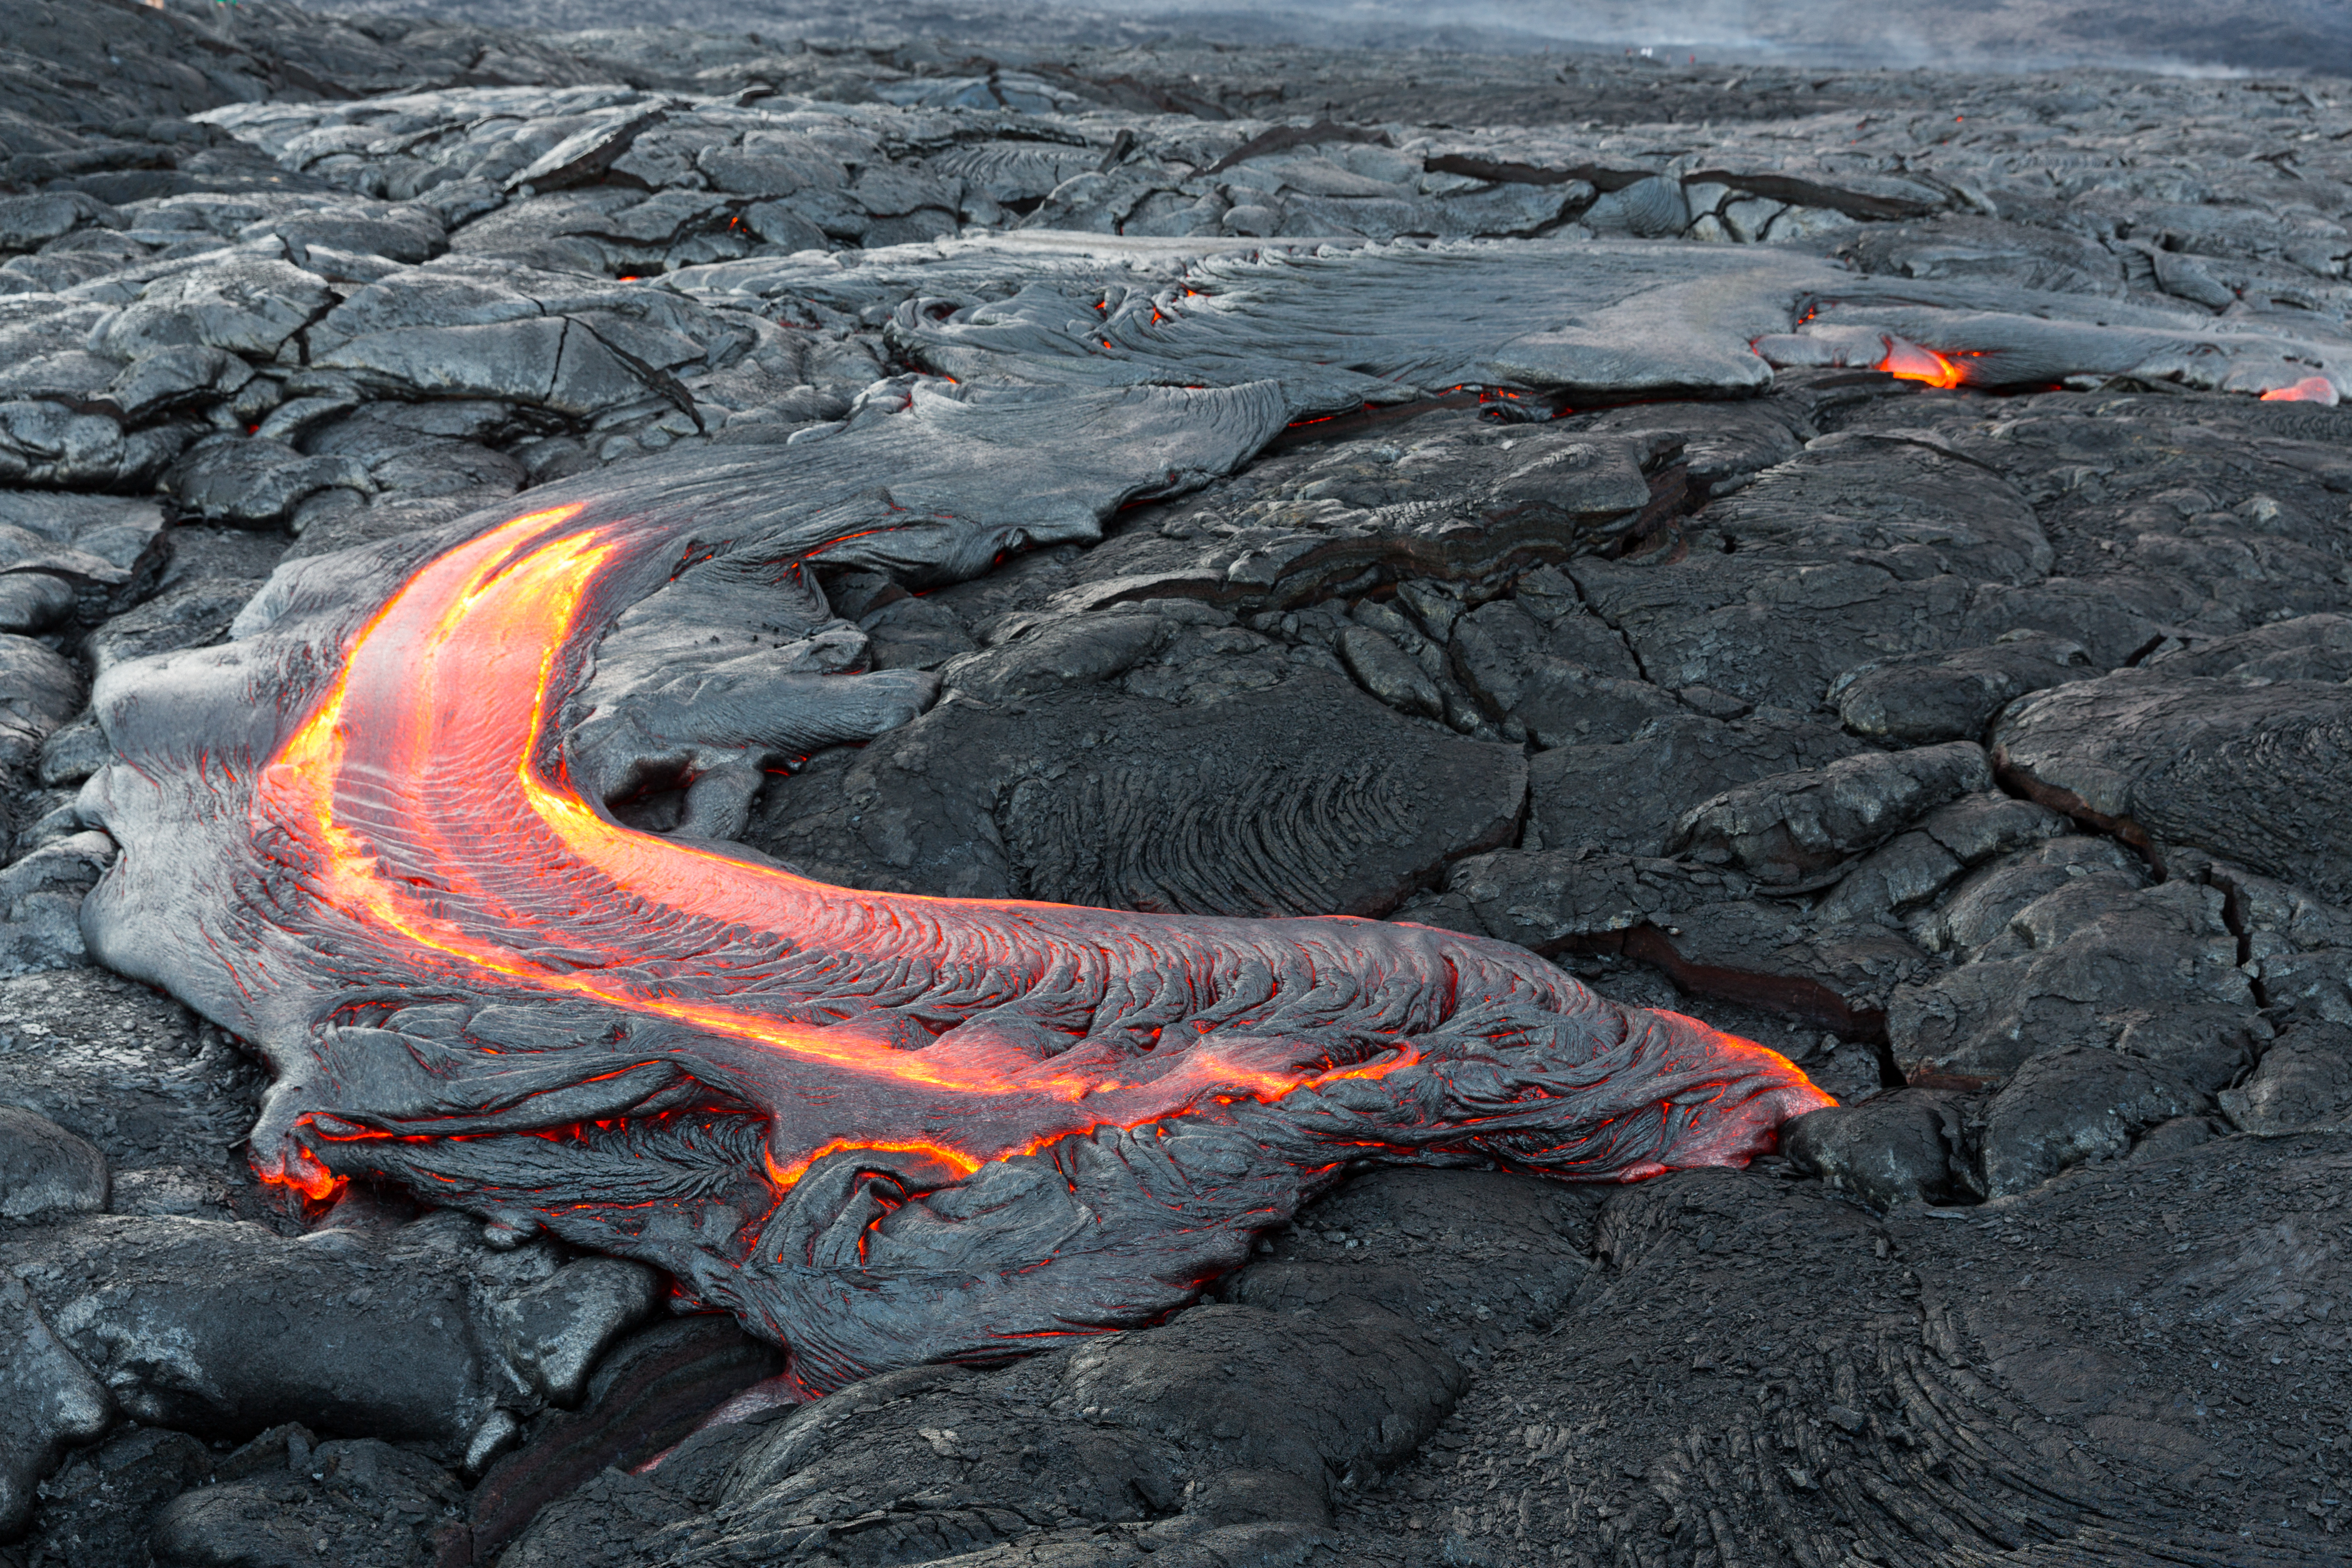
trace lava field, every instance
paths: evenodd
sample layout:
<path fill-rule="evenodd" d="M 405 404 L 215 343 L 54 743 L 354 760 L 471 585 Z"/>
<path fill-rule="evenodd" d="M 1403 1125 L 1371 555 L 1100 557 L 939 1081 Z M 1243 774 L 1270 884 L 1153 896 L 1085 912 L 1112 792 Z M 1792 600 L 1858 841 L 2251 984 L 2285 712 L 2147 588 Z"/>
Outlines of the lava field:
<path fill-rule="evenodd" d="M 1961 72 L 1055 36 L 1034 7 L 967 44 L 752 33 L 532 27 L 250 0 L 0 0 L 0 1568 L 2303 1568 L 2352 1551 L 2352 89 L 2330 77 Z"/>

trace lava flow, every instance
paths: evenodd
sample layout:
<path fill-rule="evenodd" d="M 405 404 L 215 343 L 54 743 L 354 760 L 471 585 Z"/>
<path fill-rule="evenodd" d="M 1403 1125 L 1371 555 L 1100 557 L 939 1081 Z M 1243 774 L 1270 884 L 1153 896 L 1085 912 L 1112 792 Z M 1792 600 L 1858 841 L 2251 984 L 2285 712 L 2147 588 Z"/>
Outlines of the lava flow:
<path fill-rule="evenodd" d="M 1378 1078 L 1416 1058 L 1404 1045 L 1367 1062 L 1299 1069 L 1283 1050 L 1200 1047 L 1137 1058 L 1067 1050 L 1033 1062 L 1000 1049 L 940 1043 L 908 1052 L 847 1024 L 820 1029 L 783 1023 L 752 1006 L 684 994 L 677 974 L 651 983 L 629 973 L 653 955 L 705 965 L 716 979 L 735 963 L 723 934 L 762 924 L 863 946 L 869 962 L 898 958 L 961 901 L 855 897 L 782 871 L 616 826 L 542 769 L 550 685 L 590 582 L 615 548 L 592 532 L 551 538 L 577 508 L 524 516 L 428 565 L 365 627 L 332 690 L 264 772 L 254 802 L 257 822 L 299 825 L 320 852 L 313 876 L 330 909 L 411 946 L 423 975 L 509 983 L 679 1023 L 793 1064 L 842 1069 L 904 1106 L 919 1126 L 951 1120 L 956 1144 L 931 1144 L 967 1172 L 976 1163 L 1109 1121 L 1134 1126 L 1217 1091 L 1269 1100 L 1334 1077 Z M 898 1147 L 845 1141 L 829 1121 L 768 1155 L 785 1187 L 809 1164 L 814 1148 Z M 971 903 L 1035 929 L 1049 942 L 1057 906 Z M 1087 954 L 1041 951 L 1028 975 Z M 532 954 L 551 943 L 566 951 L 559 964 Z M 1003 1102 L 1018 1100 L 1025 1114 L 1008 1121 Z"/>
<path fill-rule="evenodd" d="M 1886 355 L 1874 368 L 1897 377 L 1941 388 L 1953 388 L 1964 384 L 1969 380 L 1961 365 L 1939 353 L 1895 337 L 1885 339 Z"/>
<path fill-rule="evenodd" d="M 1693 1165 L 1745 1163 L 1789 1117 L 1831 1103 L 1785 1058 L 1676 1015 L 1618 1008 L 1523 949 L 1428 929 L 1351 919 L 1178 919 L 1047 904 L 875 894 L 823 885 L 731 847 L 627 829 L 573 786 L 563 761 L 564 707 L 646 564 L 677 548 L 674 531 L 570 505 L 515 518 L 422 564 L 343 645 L 339 673 L 255 776 L 246 818 L 252 856 L 236 936 L 211 942 L 271 953 L 230 967 L 248 998 L 299 975 L 323 1002 L 307 1026 L 309 1059 L 288 1051 L 253 1143 L 265 1173 L 317 1195 L 362 1170 L 663 1265 L 792 1349 L 812 1388 L 896 1362 L 1147 1316 L 1188 1295 L 1350 1161 L 1493 1162 L 1577 1179 L 1629 1180 Z M 983 1233 L 987 1289 L 1019 1302 L 982 1321 L 953 1310 L 958 1287 L 860 1308 L 875 1280 L 971 1269 Z M 1022 1217 L 1003 1237 L 940 1215 L 1047 1213 L 1066 1191 L 1092 1218 L 1055 1241 Z"/>
<path fill-rule="evenodd" d="M 2261 394 L 2261 401 L 2274 401 L 2315 402 L 2333 406 L 2339 402 L 2339 395 L 2333 382 L 2326 376 L 2310 376 L 2287 386 L 2273 389 Z"/>

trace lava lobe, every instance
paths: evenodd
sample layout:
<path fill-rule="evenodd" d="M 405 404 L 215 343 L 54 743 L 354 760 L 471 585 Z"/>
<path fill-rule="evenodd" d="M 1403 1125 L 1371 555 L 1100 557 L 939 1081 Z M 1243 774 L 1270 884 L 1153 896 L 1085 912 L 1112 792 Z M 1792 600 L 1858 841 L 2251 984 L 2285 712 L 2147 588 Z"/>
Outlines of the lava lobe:
<path fill-rule="evenodd" d="M 677 525 L 580 501 L 500 521 L 419 565 L 344 642 L 338 669 L 267 751 L 194 901 L 205 940 L 115 941 L 115 958 L 174 980 L 225 970 L 280 1073 L 254 1140 L 259 1167 L 315 1197 L 361 1172 L 404 1180 L 439 1200 L 656 1263 L 792 1352 L 793 1373 L 813 1391 L 913 1360 L 1001 1355 L 1021 1340 L 1134 1322 L 1184 1300 L 1354 1161 L 1494 1163 L 1583 1180 L 1633 1180 L 1682 1167 L 1747 1163 L 1789 1118 L 1830 1102 L 1786 1059 L 1675 1014 L 1619 1008 L 1522 949 L 1423 928 L 1337 918 L 1260 921 L 1147 916 L 1048 904 L 886 895 L 830 888 L 730 846 L 631 830 L 573 784 L 561 721 L 608 627 L 678 553 Z M 159 815 L 123 805 L 152 782 L 129 762 L 105 784 L 126 842 L 150 841 Z M 207 810 L 241 793 L 236 771 L 203 753 Z"/>

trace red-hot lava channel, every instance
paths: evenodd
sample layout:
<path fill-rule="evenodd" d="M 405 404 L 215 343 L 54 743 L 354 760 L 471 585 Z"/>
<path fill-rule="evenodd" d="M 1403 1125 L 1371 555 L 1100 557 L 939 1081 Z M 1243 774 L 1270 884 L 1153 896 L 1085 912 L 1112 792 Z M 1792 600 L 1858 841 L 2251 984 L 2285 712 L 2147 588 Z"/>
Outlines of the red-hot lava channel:
<path fill-rule="evenodd" d="M 592 1002 L 695 1032 L 730 1089 L 770 1111 L 766 1172 L 782 1191 L 821 1156 L 841 1149 L 892 1150 L 948 1180 L 1091 1127 L 1143 1125 L 1207 1101 L 1274 1100 L 1349 1079 L 1378 1079 L 1423 1061 L 1411 1036 L 1444 1024 L 1462 992 L 1575 1015 L 1605 1005 L 1533 954 L 1433 931 L 1348 920 L 1178 920 L 1046 904 L 896 896 L 838 889 L 705 847 L 625 828 L 583 800 L 567 782 L 554 719 L 565 689 L 611 610 L 597 591 L 627 554 L 620 524 L 573 528 L 574 506 L 518 518 L 425 564 L 355 636 L 338 679 L 257 780 L 252 810 L 256 841 L 370 944 L 404 953 L 418 984 Z M 1657 1158 L 1593 1171 L 1621 1180 L 1684 1165 L 1744 1163 L 1788 1116 L 1830 1103 L 1789 1063 L 1761 1047 L 1666 1014 L 1677 1040 Z M 1305 968 L 1418 1000 L 1391 1007 L 1382 1047 L 1339 1054 L 1282 1037 L 1279 1023 L 1213 1034 L 1221 1003 L 1254 964 L 1294 970 Z M 908 1050 L 905 1021 L 887 1013 L 888 976 L 919 971 L 1004 994 L 1091 997 L 1094 1023 L 1116 1014 L 1115 1031 L 1068 1030 L 1057 1054 L 987 1024 L 985 994 L 960 1016 L 971 1021 Z M 824 975 L 872 975 L 867 1005 L 811 1025 L 801 1007 Z M 276 1178 L 320 1194 L 334 1181 L 297 1139 L 256 1157 Z M 339 1119 L 324 1138 L 383 1137 Z M 1160 1047 L 1156 1013 L 1180 1038 Z"/>

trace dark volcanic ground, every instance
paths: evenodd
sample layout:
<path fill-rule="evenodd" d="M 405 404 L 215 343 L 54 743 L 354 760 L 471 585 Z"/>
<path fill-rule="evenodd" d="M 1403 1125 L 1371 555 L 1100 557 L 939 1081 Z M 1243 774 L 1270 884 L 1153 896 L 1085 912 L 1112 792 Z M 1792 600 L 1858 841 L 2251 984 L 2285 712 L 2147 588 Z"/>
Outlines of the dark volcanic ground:
<path fill-rule="evenodd" d="M 0 712 L 10 816 L 0 946 L 0 1564 L 34 1565 L 1271 1564 L 2298 1564 L 2342 1562 L 2352 1465 L 2352 409 L 2214 389 L 2252 341 L 2316 370 L 2352 338 L 2352 110 L 2340 81 L 1926 74 L 1177 44 L 870 48 L 640 30 L 551 37 L 398 17 L 10 0 L 0 41 Z M 1233 914 L 1357 912 L 1523 942 L 1619 1000 L 1686 1012 L 1788 1053 L 1838 1098 L 1757 1166 L 1593 1190 L 1468 1169 L 1362 1174 L 1163 1325 L 1078 1341 L 1007 1368 L 898 1371 L 795 1409 L 749 1396 L 776 1359 L 721 1317 L 670 1312 L 650 1271 L 360 1187 L 329 1209 L 257 1184 L 243 1163 L 261 1073 L 217 1027 L 86 960 L 75 914 L 116 849 L 74 804 L 107 752 L 89 689 L 142 657 L 217 643 L 278 563 L 404 535 L 652 452 L 784 442 L 844 419 L 875 381 L 944 370 L 960 324 L 1039 279 L 1166 288 L 1193 254 L 1328 239 L 1581 243 L 1594 236 L 1832 257 L 1927 324 L 1987 311 L 2124 324 L 2190 345 L 1990 395 L 1820 363 L 1745 398 L 1458 394 L 1297 426 L 1240 474 L 945 587 L 845 573 L 824 586 L 866 668 L 936 670 L 945 695 L 912 724 L 770 779 L 740 837 L 813 875 L 855 887 Z M 622 815 L 673 831 L 683 795 L 650 786 Z"/>

